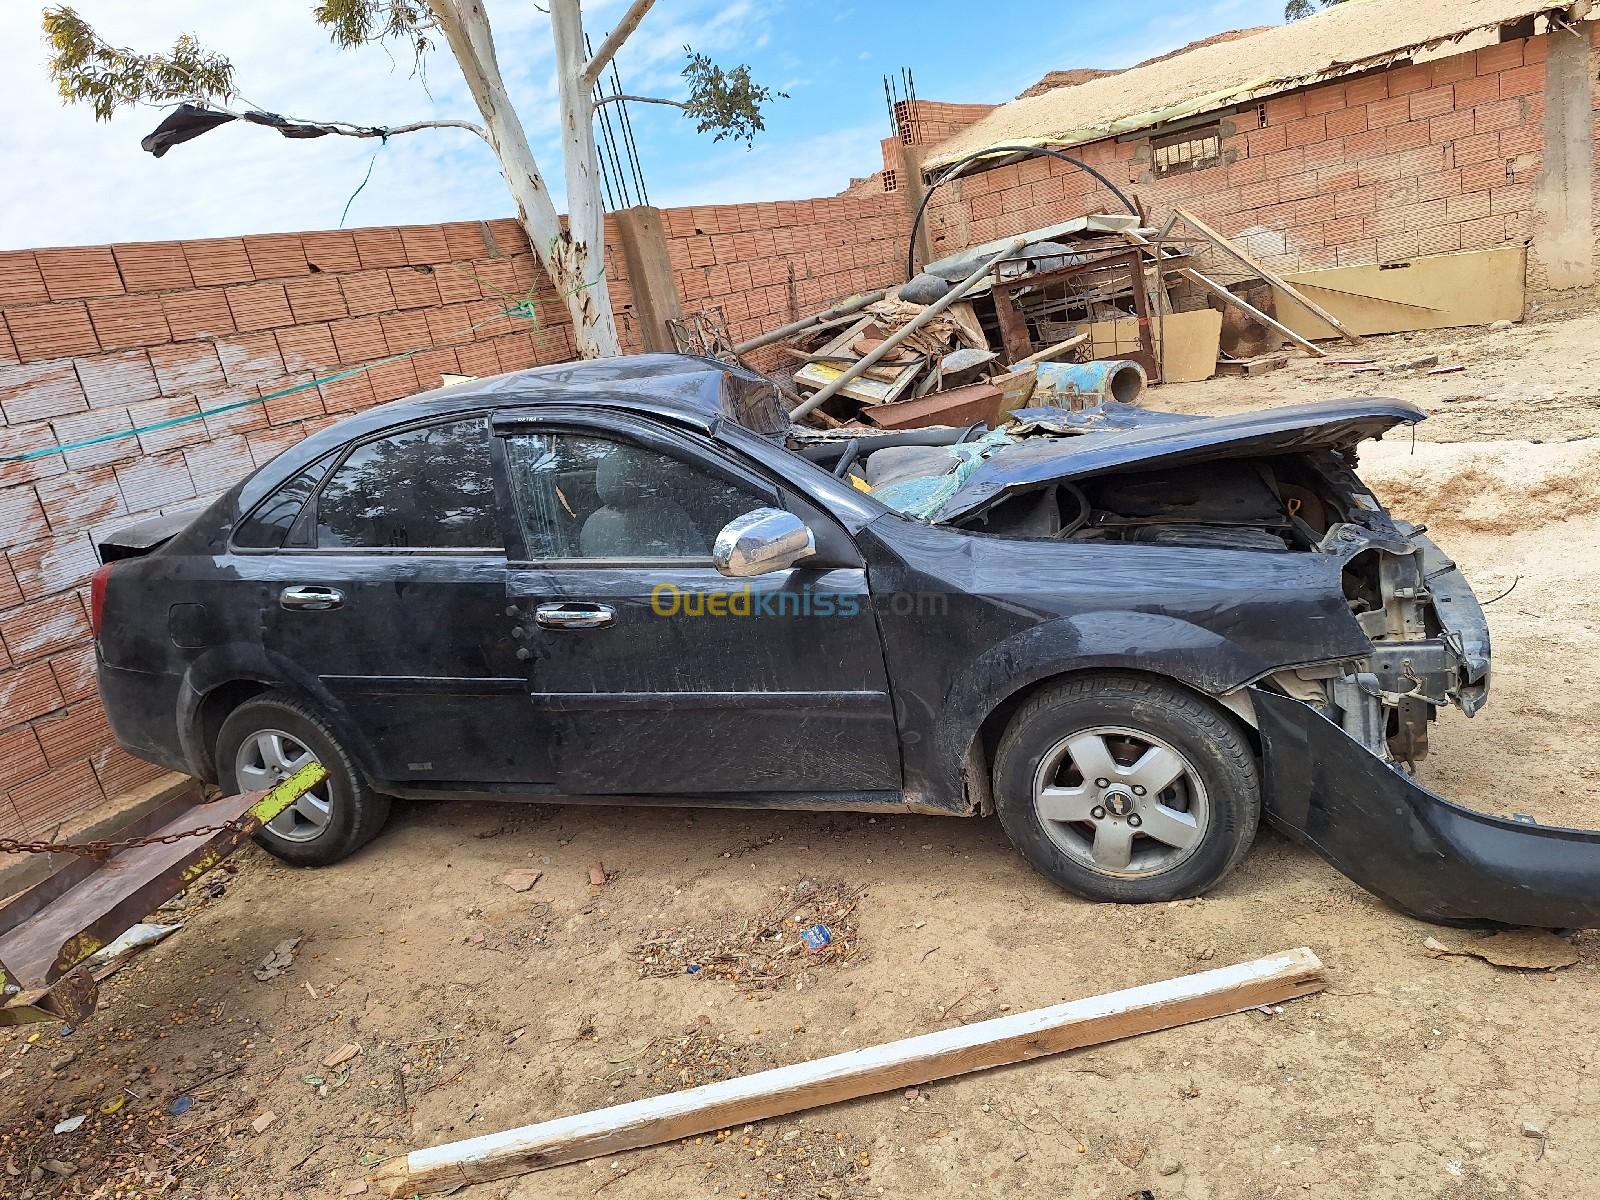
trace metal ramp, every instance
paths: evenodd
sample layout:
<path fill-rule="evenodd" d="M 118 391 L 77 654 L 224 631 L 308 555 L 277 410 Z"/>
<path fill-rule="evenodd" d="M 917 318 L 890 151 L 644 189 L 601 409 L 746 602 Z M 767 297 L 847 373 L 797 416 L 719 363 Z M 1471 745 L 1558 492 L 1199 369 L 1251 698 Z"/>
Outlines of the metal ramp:
<path fill-rule="evenodd" d="M 118 831 L 115 841 L 137 843 L 100 858 L 78 858 L 0 907 L 0 1026 L 56 1019 L 75 1026 L 94 1011 L 98 988 L 84 961 L 222 861 L 326 776 L 325 768 L 313 762 L 268 791 L 251 792 L 199 804 L 180 797 Z"/>

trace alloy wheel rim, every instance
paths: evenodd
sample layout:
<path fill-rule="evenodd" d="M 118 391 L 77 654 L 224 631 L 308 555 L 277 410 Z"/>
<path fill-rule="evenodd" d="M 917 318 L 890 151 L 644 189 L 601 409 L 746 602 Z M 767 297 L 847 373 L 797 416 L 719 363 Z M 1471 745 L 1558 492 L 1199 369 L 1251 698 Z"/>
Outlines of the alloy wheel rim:
<path fill-rule="evenodd" d="M 1171 871 L 1194 854 L 1205 839 L 1212 814 L 1208 794 L 1193 763 L 1169 743 L 1148 732 L 1121 726 L 1096 726 L 1061 737 L 1040 760 L 1033 787 L 1034 807 L 1044 830 L 1053 843 L 1075 861 L 1101 875 L 1125 879 L 1145 878 Z"/>
<path fill-rule="evenodd" d="M 247 736 L 236 752 L 235 777 L 241 791 L 268 790 L 299 769 L 319 761 L 315 753 L 294 735 L 280 729 L 262 729 Z M 330 779 L 318 784 L 265 826 L 274 834 L 287 841 L 306 842 L 313 840 L 324 832 L 332 817 Z"/>

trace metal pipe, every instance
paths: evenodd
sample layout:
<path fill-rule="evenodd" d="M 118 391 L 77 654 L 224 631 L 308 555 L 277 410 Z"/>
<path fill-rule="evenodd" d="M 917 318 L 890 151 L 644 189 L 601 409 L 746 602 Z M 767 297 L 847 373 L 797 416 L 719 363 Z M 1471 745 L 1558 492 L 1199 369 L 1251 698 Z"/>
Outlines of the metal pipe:
<path fill-rule="evenodd" d="M 773 330 L 733 346 L 733 353 L 741 355 L 801 332 L 824 321 L 854 313 L 884 298 L 886 290 L 878 290 L 848 298 L 824 311 Z"/>
<path fill-rule="evenodd" d="M 915 331 L 923 327 L 988 276 L 993 262 L 1015 253 L 1028 243 L 1027 237 L 1017 237 L 932 304 L 866 354 L 843 373 L 791 412 L 790 421 L 799 420 L 837 393 L 843 387 L 863 374 Z"/>

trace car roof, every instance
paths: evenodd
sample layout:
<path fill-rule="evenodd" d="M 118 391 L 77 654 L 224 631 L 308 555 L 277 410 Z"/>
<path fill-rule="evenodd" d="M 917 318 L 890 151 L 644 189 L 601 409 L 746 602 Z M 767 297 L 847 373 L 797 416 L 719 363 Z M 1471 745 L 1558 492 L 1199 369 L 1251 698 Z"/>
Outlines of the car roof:
<path fill-rule="evenodd" d="M 738 418 L 734 396 L 757 388 L 771 390 L 773 385 L 759 374 L 710 358 L 680 354 L 652 353 L 553 364 L 468 381 L 366 409 L 317 432 L 275 457 L 244 482 L 237 497 L 241 511 L 247 510 L 274 488 L 311 463 L 351 441 L 388 429 L 455 413 L 530 409 L 549 404 L 575 404 L 615 408 L 652 416 L 710 432 L 722 418 Z"/>

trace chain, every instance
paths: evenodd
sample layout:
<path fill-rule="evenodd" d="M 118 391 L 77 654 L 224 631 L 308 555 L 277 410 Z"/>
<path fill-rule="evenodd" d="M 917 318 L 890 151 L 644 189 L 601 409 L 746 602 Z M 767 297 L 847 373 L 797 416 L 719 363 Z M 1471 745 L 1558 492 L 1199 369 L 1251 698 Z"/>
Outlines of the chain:
<path fill-rule="evenodd" d="M 241 831 L 252 818 L 248 815 L 223 824 L 205 826 L 163 835 L 152 835 L 116 840 L 91 841 L 79 843 L 39 841 L 24 841 L 8 838 L 0 838 L 0 853 L 27 854 L 63 853 L 92 858 L 104 858 L 117 851 L 155 845 L 171 845 L 188 838 L 205 837 L 227 832 Z"/>

